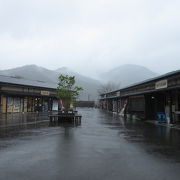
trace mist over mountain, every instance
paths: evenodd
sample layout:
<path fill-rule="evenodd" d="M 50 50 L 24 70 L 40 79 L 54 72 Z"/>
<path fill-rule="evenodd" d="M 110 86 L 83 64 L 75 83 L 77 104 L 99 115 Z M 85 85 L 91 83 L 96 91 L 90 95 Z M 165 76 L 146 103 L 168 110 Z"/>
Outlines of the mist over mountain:
<path fill-rule="evenodd" d="M 33 65 L 27 65 L 25 66 L 19 67 L 11 69 L 5 70 L 1 70 L 0 73 L 2 75 L 15 76 L 21 78 L 29 79 L 34 80 L 38 80 L 46 82 L 50 84 L 57 84 L 58 80 L 58 76 L 61 74 L 65 74 L 73 76 L 77 77 L 76 78 L 77 85 L 83 87 L 84 90 L 80 93 L 79 99 L 84 100 L 93 100 L 97 99 L 98 95 L 98 90 L 102 88 L 102 84 L 106 84 L 110 82 L 115 84 L 116 89 L 124 87 L 132 84 L 138 82 L 157 76 L 158 74 L 153 72 L 147 68 L 142 66 L 134 65 L 124 65 L 117 68 L 111 70 L 102 74 L 100 74 L 100 79 L 102 80 L 96 80 L 92 78 L 82 75 L 66 67 L 62 67 L 55 70 L 50 70 L 39 66 Z"/>
<path fill-rule="evenodd" d="M 99 88 L 100 84 L 100 82 L 96 80 L 86 77 L 75 72 L 65 67 L 57 69 L 58 70 L 51 70 L 41 67 L 34 65 L 28 65 L 20 67 L 6 70 L 1 70 L 0 73 L 2 75 L 14 76 L 27 79 L 44 81 L 45 82 L 52 84 L 52 83 L 57 84 L 59 75 L 62 74 L 72 75 L 76 77 L 76 79 L 77 85 L 83 87 L 84 90 L 81 93 L 79 97 L 79 99 L 84 100 L 92 100 L 96 99 L 98 95 L 97 90 Z"/>
<path fill-rule="evenodd" d="M 107 72 L 103 73 L 100 75 L 101 81 L 105 83 L 112 82 L 121 88 L 139 82 L 152 78 L 158 76 L 158 74 L 154 72 L 143 66 L 128 64 L 126 64 L 113 69 Z"/>
<path fill-rule="evenodd" d="M 2 70 L 1 69 L 0 74 L 5 75 L 11 76 L 15 76 L 27 79 L 36 80 L 38 80 L 48 82 L 57 82 L 56 75 L 57 74 L 53 73 L 55 72 L 42 67 L 34 65 L 27 65 L 25 66 L 19 67 L 11 69 L 6 70 Z"/>

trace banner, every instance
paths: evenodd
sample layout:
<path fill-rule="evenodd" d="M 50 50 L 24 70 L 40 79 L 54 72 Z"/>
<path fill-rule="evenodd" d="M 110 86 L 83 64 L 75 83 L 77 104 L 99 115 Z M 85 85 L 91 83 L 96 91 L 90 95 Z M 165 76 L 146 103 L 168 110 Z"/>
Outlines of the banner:
<path fill-rule="evenodd" d="M 7 112 L 13 112 L 13 98 L 11 97 L 7 97 Z"/>
<path fill-rule="evenodd" d="M 56 111 L 55 110 L 57 111 L 58 109 L 58 101 L 57 100 L 53 100 L 53 103 L 52 110 Z"/>
<path fill-rule="evenodd" d="M 14 98 L 14 101 L 13 112 L 20 112 L 21 104 L 20 98 Z"/>

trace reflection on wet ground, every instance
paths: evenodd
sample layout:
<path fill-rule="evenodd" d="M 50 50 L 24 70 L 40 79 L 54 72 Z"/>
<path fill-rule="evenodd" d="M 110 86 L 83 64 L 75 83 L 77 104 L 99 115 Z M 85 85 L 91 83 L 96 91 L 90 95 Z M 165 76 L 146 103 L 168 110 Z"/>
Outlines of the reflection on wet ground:
<path fill-rule="evenodd" d="M 180 131 L 162 126 L 157 126 L 140 121 L 123 119 L 116 115 L 101 110 L 88 108 L 78 109 L 82 115 L 82 124 L 62 123 L 50 123 L 47 114 L 43 113 L 1 115 L 0 128 L 0 179 L 57 179 L 121 179 L 125 180 L 132 179 L 180 179 Z"/>
<path fill-rule="evenodd" d="M 108 128 L 119 130 L 119 135 L 125 137 L 123 138 L 132 143 L 136 143 L 137 144 L 147 151 L 148 153 L 153 154 L 157 156 L 164 156 L 165 158 L 169 158 L 178 162 L 180 162 L 180 131 L 178 130 L 172 129 L 169 127 L 158 125 L 150 124 L 143 121 L 134 120 L 130 119 L 123 119 L 118 116 L 114 115 L 114 119 L 118 122 L 114 122 L 107 121 L 103 123 L 110 127 Z"/>
<path fill-rule="evenodd" d="M 60 126 L 65 128 L 66 127 L 70 128 L 71 127 L 76 127 L 81 125 L 81 123 L 77 123 L 75 124 L 71 122 L 50 122 L 48 117 L 48 113 L 27 113 L 23 114 L 19 113 L 11 113 L 9 114 L 1 114 L 0 117 L 0 150 L 9 146 L 12 144 L 14 145 L 16 143 L 10 143 L 15 139 L 19 138 L 22 140 L 27 140 L 29 135 L 30 136 L 37 136 L 47 132 L 48 133 L 45 129 L 49 127 L 56 127 Z"/>

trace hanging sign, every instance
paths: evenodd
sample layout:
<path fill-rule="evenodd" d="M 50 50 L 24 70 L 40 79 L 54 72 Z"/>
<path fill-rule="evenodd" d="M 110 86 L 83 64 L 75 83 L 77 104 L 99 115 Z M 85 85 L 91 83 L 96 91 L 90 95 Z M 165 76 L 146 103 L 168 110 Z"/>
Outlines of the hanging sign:
<path fill-rule="evenodd" d="M 155 89 L 161 89 L 169 87 L 168 86 L 168 81 L 166 80 L 162 80 L 155 83 Z"/>

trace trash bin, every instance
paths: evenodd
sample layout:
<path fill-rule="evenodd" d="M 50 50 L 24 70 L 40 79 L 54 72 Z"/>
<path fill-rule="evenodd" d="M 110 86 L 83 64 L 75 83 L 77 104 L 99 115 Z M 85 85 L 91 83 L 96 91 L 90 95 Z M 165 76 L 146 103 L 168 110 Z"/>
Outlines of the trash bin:
<path fill-rule="evenodd" d="M 162 122 L 166 122 L 166 116 L 165 112 L 157 112 L 157 115 L 156 120 L 161 123 Z"/>

